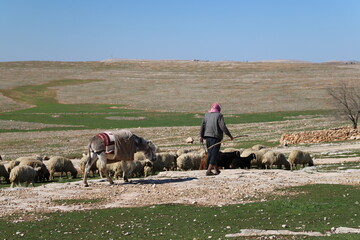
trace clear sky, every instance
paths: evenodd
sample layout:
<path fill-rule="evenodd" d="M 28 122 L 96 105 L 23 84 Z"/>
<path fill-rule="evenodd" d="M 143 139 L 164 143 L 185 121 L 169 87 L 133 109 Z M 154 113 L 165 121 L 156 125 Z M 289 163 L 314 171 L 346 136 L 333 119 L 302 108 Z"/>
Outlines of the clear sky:
<path fill-rule="evenodd" d="M 0 0 L 0 61 L 48 60 L 53 61 L 94 61 L 112 58 L 188 60 L 195 59 L 215 61 L 229 60 L 236 61 L 255 61 L 281 59 L 301 60 L 314 62 L 360 60 L 360 0 Z"/>

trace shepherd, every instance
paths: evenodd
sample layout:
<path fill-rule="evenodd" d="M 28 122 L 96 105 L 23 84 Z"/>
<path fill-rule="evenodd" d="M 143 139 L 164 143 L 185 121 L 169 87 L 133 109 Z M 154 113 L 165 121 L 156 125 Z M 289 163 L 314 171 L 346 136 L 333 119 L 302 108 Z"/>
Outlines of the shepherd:
<path fill-rule="evenodd" d="M 200 132 L 200 143 L 202 144 L 204 139 L 206 139 L 206 145 L 208 150 L 207 161 L 208 165 L 206 173 L 206 176 L 216 175 L 220 174 L 219 167 L 217 161 L 222 139 L 223 139 L 223 133 L 230 137 L 231 141 L 233 138 L 224 121 L 224 118 L 221 112 L 221 105 L 218 103 L 214 103 L 209 111 L 205 115 L 202 121 Z M 214 169 L 215 173 L 211 171 Z"/>
<path fill-rule="evenodd" d="M 101 162 L 101 170 L 105 175 L 110 184 L 114 184 L 113 180 L 109 176 L 106 170 L 106 163 L 112 163 L 122 161 L 134 161 L 134 152 L 144 152 L 146 158 L 152 161 L 156 161 L 156 146 L 152 142 L 145 139 L 136 135 L 130 131 L 125 129 L 113 132 L 106 132 L 100 133 L 92 137 L 88 146 L 88 158 L 86 162 L 84 175 L 83 180 L 85 187 L 89 186 L 87 182 L 87 176 L 89 172 L 91 167 L 95 161 L 99 159 Z M 128 182 L 128 177 L 125 173 L 124 178 L 125 182 Z M 124 168 L 124 173 L 126 172 Z M 127 164 L 123 164 L 124 166 Z"/>

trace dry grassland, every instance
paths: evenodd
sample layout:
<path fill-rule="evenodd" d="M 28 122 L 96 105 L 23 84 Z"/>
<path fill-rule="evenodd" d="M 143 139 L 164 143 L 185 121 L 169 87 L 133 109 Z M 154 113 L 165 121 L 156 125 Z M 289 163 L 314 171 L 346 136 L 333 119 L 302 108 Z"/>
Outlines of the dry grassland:
<path fill-rule="evenodd" d="M 339 81 L 356 82 L 360 73 L 360 64 L 329 63 L 325 64 L 303 63 L 265 63 L 225 62 L 165 61 L 111 61 L 109 62 L 28 62 L 0 63 L 0 89 L 7 89 L 24 85 L 40 84 L 54 80 L 69 79 L 98 79 L 103 81 L 77 85 L 58 87 L 58 100 L 63 103 L 94 103 L 125 104 L 132 108 L 163 111 L 193 112 L 206 111 L 211 103 L 217 101 L 223 104 L 224 113 L 239 113 L 262 112 L 328 109 L 333 108 L 332 102 L 327 92 L 328 88 L 336 86 Z M 1 110 L 8 110 L 25 107 L 15 103 L 11 100 L 1 96 L 0 101 Z"/>

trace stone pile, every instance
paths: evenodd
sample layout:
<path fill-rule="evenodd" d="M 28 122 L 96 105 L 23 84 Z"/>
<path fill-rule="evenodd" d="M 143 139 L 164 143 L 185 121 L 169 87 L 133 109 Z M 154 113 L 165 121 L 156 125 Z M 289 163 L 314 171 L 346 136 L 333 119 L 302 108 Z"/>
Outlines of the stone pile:
<path fill-rule="evenodd" d="M 306 131 L 302 132 L 288 133 L 283 134 L 280 139 L 280 144 L 284 145 L 291 144 L 309 143 L 332 142 L 336 141 L 355 140 L 360 140 L 360 129 L 354 129 L 351 127 L 341 127 L 339 128 L 328 129 L 322 130 Z"/>

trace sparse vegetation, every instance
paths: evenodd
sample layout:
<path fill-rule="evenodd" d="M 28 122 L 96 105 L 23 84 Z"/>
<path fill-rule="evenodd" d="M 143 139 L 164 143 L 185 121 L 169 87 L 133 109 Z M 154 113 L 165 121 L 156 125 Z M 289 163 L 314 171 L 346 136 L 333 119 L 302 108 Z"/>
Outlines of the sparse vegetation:
<path fill-rule="evenodd" d="M 121 208 L 50 214 L 33 216 L 37 221 L 14 222 L 9 221 L 12 217 L 0 220 L 2 228 L 2 238 L 7 239 L 72 239 L 76 238 L 81 239 L 208 239 L 224 239 L 226 234 L 240 232 L 240 229 L 266 229 L 281 230 L 285 224 L 287 229 L 294 231 L 318 231 L 324 233 L 329 231 L 333 227 L 345 226 L 357 228 L 360 224 L 359 211 L 359 204 L 360 192 L 358 188 L 350 186 L 334 185 L 308 185 L 308 186 L 286 189 L 290 194 L 269 201 L 237 205 L 210 207 L 175 205 L 162 205 L 134 208 Z M 342 234 L 324 237 L 324 239 L 358 239 L 358 234 Z M 89 201 L 81 199 L 76 202 L 66 200 L 58 201 L 59 204 L 74 204 L 78 203 L 91 204 L 95 201 L 103 201 L 99 199 Z M 323 239 L 313 237 L 291 237 L 291 239 Z M 239 237 L 234 239 L 250 239 L 249 237 Z M 251 239 L 261 239 L 256 237 Z"/>
<path fill-rule="evenodd" d="M 224 105 L 225 119 L 234 136 L 247 133 L 248 137 L 225 143 L 223 147 L 247 148 L 257 144 L 273 147 L 278 146 L 281 134 L 286 132 L 316 130 L 346 125 L 344 121 L 334 121 L 331 117 L 332 106 L 326 88 L 335 85 L 339 79 L 347 81 L 360 73 L 357 65 L 292 63 L 257 63 L 162 61 L 126 61 L 116 63 L 89 62 L 85 63 L 29 62 L 0 63 L 1 88 L 0 105 L 0 146 L 4 160 L 35 153 L 79 157 L 87 145 L 89 137 L 103 129 L 131 128 L 139 134 L 152 140 L 162 149 L 171 150 L 189 146 L 184 143 L 185 138 L 191 136 L 197 139 L 200 122 L 203 114 L 213 101 L 221 101 Z M 138 239 L 208 239 L 224 239 L 225 234 L 239 232 L 241 228 L 281 229 L 284 223 L 293 231 L 329 231 L 331 227 L 345 226 L 356 227 L 360 225 L 358 207 L 359 192 L 357 186 L 329 185 L 310 185 L 283 190 L 287 197 L 243 195 L 243 191 L 238 195 L 247 200 L 265 201 L 231 206 L 204 207 L 193 205 L 162 205 L 133 208 L 118 208 L 45 214 L 38 212 L 32 212 L 23 217 L 27 220 L 38 220 L 21 222 L 22 217 L 15 214 L 0 220 L 0 224 L 4 239 Z M 78 199 L 55 200 L 49 204 L 64 205 L 83 205 L 101 204 L 104 199 L 96 198 L 87 200 L 83 196 Z M 318 171 L 328 172 L 358 169 L 358 163 L 319 166 Z M 315 157 L 360 156 L 355 149 L 343 154 L 320 153 Z M 158 191 L 169 180 L 165 178 L 152 186 L 148 191 Z M 357 235 L 336 235 L 325 239 L 357 239 Z M 55 177 L 55 182 L 64 183 L 80 180 Z M 123 194 L 130 186 L 120 185 L 117 190 Z M 201 144 L 195 143 L 190 147 L 202 149 Z M 291 237 L 291 239 L 305 239 L 305 237 Z M 300 147 L 311 147 L 310 143 Z M 0 187 L 9 187 L 4 183 Z M 184 180 L 180 177 L 178 183 Z"/>

